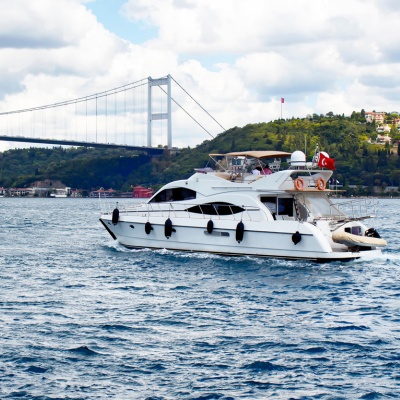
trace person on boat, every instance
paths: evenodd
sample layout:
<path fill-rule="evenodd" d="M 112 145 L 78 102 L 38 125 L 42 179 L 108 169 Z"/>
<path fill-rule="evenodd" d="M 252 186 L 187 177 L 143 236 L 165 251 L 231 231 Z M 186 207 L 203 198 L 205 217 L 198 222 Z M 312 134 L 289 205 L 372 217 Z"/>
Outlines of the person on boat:
<path fill-rule="evenodd" d="M 268 175 L 272 174 L 271 168 L 270 170 L 268 163 L 263 169 L 262 172 L 263 175 Z"/>
<path fill-rule="evenodd" d="M 260 175 L 261 173 L 261 167 L 256 167 L 252 170 L 252 174 L 255 175 Z"/>
<path fill-rule="evenodd" d="M 274 203 L 272 200 L 262 203 L 268 208 L 272 215 L 274 220 L 276 220 L 276 199 Z"/>

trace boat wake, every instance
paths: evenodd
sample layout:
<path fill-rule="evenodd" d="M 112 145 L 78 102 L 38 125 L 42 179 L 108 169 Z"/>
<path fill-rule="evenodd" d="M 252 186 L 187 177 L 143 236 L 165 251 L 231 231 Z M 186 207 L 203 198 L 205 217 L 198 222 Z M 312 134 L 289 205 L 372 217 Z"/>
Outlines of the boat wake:
<path fill-rule="evenodd" d="M 137 249 L 130 249 L 122 245 L 116 240 L 110 240 L 109 242 L 105 243 L 102 244 L 103 247 L 112 251 L 126 253 L 144 252 L 148 252 L 152 250 L 147 248 Z"/>
<path fill-rule="evenodd" d="M 188 252 L 176 250 L 160 249 L 141 248 L 137 249 L 131 249 L 126 247 L 122 245 L 116 240 L 111 240 L 108 242 L 103 244 L 104 247 L 112 251 L 126 253 L 139 253 L 148 252 L 152 253 L 156 255 L 168 255 L 173 256 L 177 258 L 190 259 L 188 258 L 201 259 L 227 259 L 231 257 L 208 253 L 196 252 Z"/>
<path fill-rule="evenodd" d="M 390 262 L 399 262 L 400 264 L 400 254 L 398 253 L 394 253 L 382 252 L 382 253 L 374 255 L 363 256 L 362 258 L 355 260 L 353 260 L 357 263 L 362 263 L 368 261 L 372 261 L 377 262 L 382 264 Z"/>
<path fill-rule="evenodd" d="M 280 267 L 288 267 L 292 266 L 297 268 L 306 267 L 314 264 L 313 262 L 296 260 L 295 261 L 276 258 L 249 256 L 235 256 L 235 257 L 227 255 L 203 252 L 189 252 L 176 250 L 162 249 L 152 249 L 148 248 L 132 249 L 126 247 L 122 245 L 116 240 L 111 240 L 108 242 L 101 245 L 112 252 L 125 253 L 140 253 L 150 253 L 155 255 L 168 256 L 183 260 L 206 260 L 225 261 L 229 260 L 230 264 L 235 265 L 245 263 L 249 263 L 254 266 L 262 266 L 268 264 L 269 267 L 273 266 Z M 384 252 L 377 254 L 371 254 L 352 261 L 358 263 L 372 262 L 380 264 L 384 264 L 393 262 L 400 265 L 400 254 Z"/>

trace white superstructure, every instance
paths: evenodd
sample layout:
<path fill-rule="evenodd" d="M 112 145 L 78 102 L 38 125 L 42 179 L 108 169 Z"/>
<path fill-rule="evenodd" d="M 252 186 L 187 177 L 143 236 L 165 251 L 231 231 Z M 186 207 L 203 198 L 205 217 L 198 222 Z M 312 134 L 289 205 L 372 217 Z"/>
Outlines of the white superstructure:
<path fill-rule="evenodd" d="M 380 253 L 379 248 L 387 243 L 372 229 L 361 221 L 373 216 L 367 212 L 362 215 L 348 215 L 327 196 L 331 191 L 325 187 L 333 171 L 320 169 L 312 164 L 308 165 L 302 152 L 289 153 L 273 151 L 250 151 L 210 155 L 215 163 L 215 169 L 208 168 L 198 169 L 190 178 L 169 183 L 160 189 L 147 203 L 128 207 L 119 207 L 111 211 L 102 213 L 100 220 L 112 237 L 128 248 L 142 248 L 165 249 L 236 255 L 246 255 L 327 261 L 352 259 Z M 280 170 L 281 160 L 291 157 L 290 169 Z M 265 170 L 267 163 L 272 173 Z"/>

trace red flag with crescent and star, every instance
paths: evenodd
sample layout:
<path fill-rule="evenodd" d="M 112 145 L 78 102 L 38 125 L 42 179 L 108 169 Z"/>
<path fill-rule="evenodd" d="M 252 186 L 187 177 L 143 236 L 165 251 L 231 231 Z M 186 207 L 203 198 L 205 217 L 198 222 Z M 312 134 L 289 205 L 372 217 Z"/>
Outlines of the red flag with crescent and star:
<path fill-rule="evenodd" d="M 322 167 L 323 168 L 327 168 L 331 170 L 335 170 L 335 160 L 332 158 L 330 158 L 321 153 L 319 153 L 318 166 Z"/>

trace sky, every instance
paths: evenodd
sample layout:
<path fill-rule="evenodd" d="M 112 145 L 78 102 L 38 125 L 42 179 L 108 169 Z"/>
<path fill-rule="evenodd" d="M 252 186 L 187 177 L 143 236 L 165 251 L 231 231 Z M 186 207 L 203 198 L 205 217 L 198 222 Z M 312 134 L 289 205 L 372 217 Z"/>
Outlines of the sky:
<path fill-rule="evenodd" d="M 218 121 L 219 125 L 207 122 L 208 133 L 201 129 L 177 107 L 173 109 L 173 146 L 196 146 L 226 129 L 251 123 L 267 122 L 279 118 L 304 117 L 308 114 L 330 113 L 350 115 L 353 110 L 399 111 L 400 91 L 400 23 L 400 1 L 394 0 L 104 0 L 0 0 L 2 12 L 0 16 L 0 113 L 73 99 L 121 86 L 148 77 L 159 78 L 169 74 Z M 187 103 L 178 87 L 173 87 L 173 95 Z M 17 145 L 2 142 L 0 151 Z M 164 135 L 157 140 L 166 140 Z"/>

